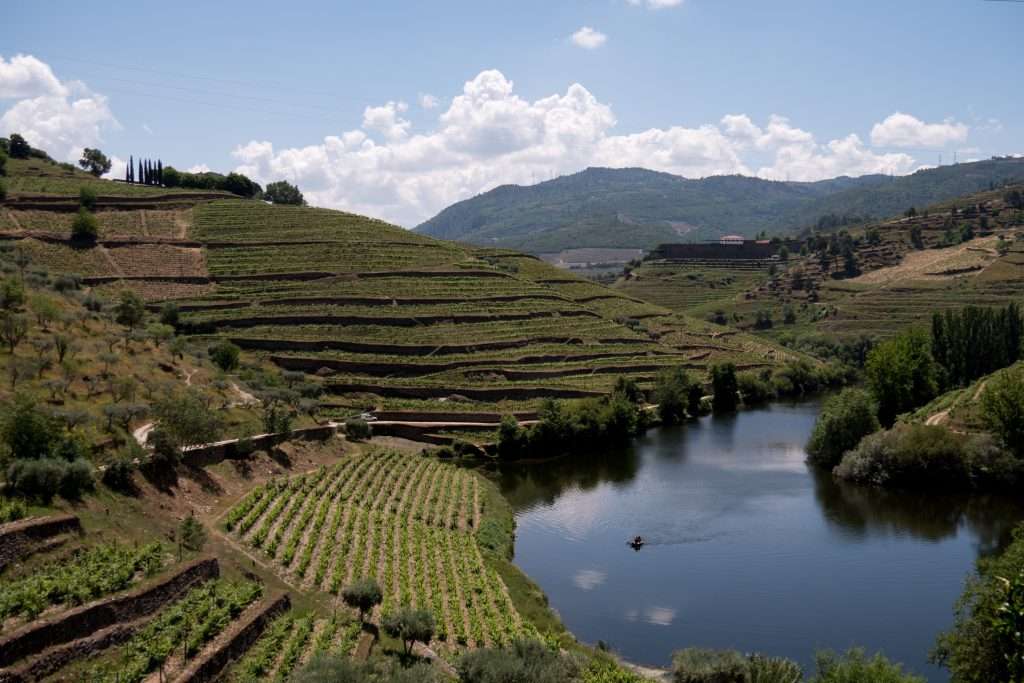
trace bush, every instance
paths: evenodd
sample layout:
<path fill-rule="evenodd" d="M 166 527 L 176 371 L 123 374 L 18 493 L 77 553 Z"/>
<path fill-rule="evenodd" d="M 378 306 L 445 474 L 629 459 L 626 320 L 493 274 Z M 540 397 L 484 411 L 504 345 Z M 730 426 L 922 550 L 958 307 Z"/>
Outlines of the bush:
<path fill-rule="evenodd" d="M 0 497 L 0 524 L 4 524 L 22 519 L 26 516 L 28 512 L 27 507 L 23 501 L 19 500 L 10 500 Z"/>
<path fill-rule="evenodd" d="M 179 537 L 181 545 L 186 549 L 193 551 L 200 551 L 205 544 L 207 537 L 206 531 L 202 524 L 191 514 L 182 521 L 179 530 Z"/>
<path fill-rule="evenodd" d="M 765 656 L 754 654 L 749 659 L 750 683 L 801 683 L 803 679 L 803 671 L 797 663 L 783 658 Z"/>
<path fill-rule="evenodd" d="M 55 420 L 38 408 L 36 401 L 26 395 L 18 395 L 7 407 L 0 422 L 0 436 L 10 455 L 19 460 L 38 459 L 49 456 L 55 445 L 60 432 Z"/>
<path fill-rule="evenodd" d="M 97 196 L 95 191 L 90 187 L 84 186 L 80 188 L 79 197 L 80 208 L 90 212 L 96 212 Z"/>
<path fill-rule="evenodd" d="M 681 423 L 687 417 L 688 398 L 691 382 L 689 377 L 684 369 L 679 368 L 662 371 L 656 378 L 654 392 L 654 400 L 657 404 L 659 417 L 663 424 L 670 425 Z"/>
<path fill-rule="evenodd" d="M 102 475 L 102 482 L 108 487 L 114 490 L 121 491 L 129 491 L 132 487 L 132 479 L 135 466 L 131 459 L 125 455 L 121 455 L 116 458 L 107 465 Z"/>
<path fill-rule="evenodd" d="M 92 469 L 88 462 L 80 459 L 70 462 L 48 457 L 34 460 L 16 460 L 7 470 L 7 484 L 9 490 L 19 495 L 40 500 L 47 504 L 58 493 L 65 498 L 71 500 L 79 499 L 82 494 L 93 489 Z"/>
<path fill-rule="evenodd" d="M 968 578 L 963 594 L 956 604 L 954 624 L 951 630 L 940 635 L 931 657 L 934 662 L 950 669 L 952 683 L 985 683 L 1020 680 L 1020 669 L 1011 669 L 1011 660 L 1016 659 L 1019 666 L 1021 655 L 1019 638 L 997 627 L 1005 618 L 1015 584 L 1019 585 L 1021 573 L 1024 569 L 1024 524 L 1014 530 L 1013 541 L 1000 556 L 979 558 L 977 572 Z"/>
<path fill-rule="evenodd" d="M 176 327 L 179 323 L 180 315 L 178 305 L 172 302 L 167 302 L 162 307 L 160 313 L 160 324 Z"/>
<path fill-rule="evenodd" d="M 385 659 L 371 659 L 367 662 L 357 662 L 340 655 L 328 654 L 317 654 L 290 679 L 295 683 L 437 683 L 449 680 L 441 677 L 433 666 L 425 663 L 418 663 L 404 669 Z"/>
<path fill-rule="evenodd" d="M 876 416 L 877 409 L 869 394 L 861 389 L 845 389 L 841 392 L 826 399 L 813 429 L 807 448 L 809 462 L 815 465 L 831 468 L 839 464 L 846 452 L 856 447 L 864 437 L 880 429 L 880 425 Z"/>
<path fill-rule="evenodd" d="M 91 464 L 84 459 L 80 458 L 70 462 L 64 462 L 63 469 L 59 490 L 61 496 L 69 500 L 76 500 L 81 498 L 82 494 L 94 490 L 94 482 Z"/>
<path fill-rule="evenodd" d="M 575 680 L 578 672 L 574 662 L 570 659 L 534 640 L 518 640 L 506 648 L 482 648 L 468 652 L 457 663 L 460 683 L 560 683 Z"/>
<path fill-rule="evenodd" d="M 903 672 L 902 665 L 891 662 L 879 653 L 869 659 L 861 649 L 851 649 L 843 657 L 831 652 L 819 653 L 816 658 L 817 673 L 809 683 L 927 683 L 924 678 Z"/>
<path fill-rule="evenodd" d="M 697 648 L 687 648 L 673 654 L 673 675 L 675 683 L 749 683 L 749 660 L 737 651 L 722 651 Z"/>
<path fill-rule="evenodd" d="M 229 341 L 225 340 L 211 346 L 208 351 L 210 357 L 213 363 L 226 372 L 234 370 L 238 368 L 241 348 Z"/>
<path fill-rule="evenodd" d="M 845 454 L 835 472 L 838 477 L 862 483 L 901 488 L 968 488 L 970 484 L 967 450 L 967 438 L 940 426 L 900 424 L 889 430 L 875 433 L 864 438 L 857 448 Z"/>
<path fill-rule="evenodd" d="M 98 221 L 94 215 L 84 208 L 80 208 L 72 224 L 71 231 L 71 239 L 82 242 L 93 242 L 98 238 L 99 226 Z"/>
<path fill-rule="evenodd" d="M 883 426 L 891 426 L 898 415 L 928 403 L 937 394 L 937 365 L 932 357 L 930 335 L 922 331 L 914 329 L 905 332 L 875 347 L 869 354 L 866 366 L 867 382 L 879 406 L 879 419 Z"/>
<path fill-rule="evenodd" d="M 0 201 L 6 200 L 7 192 L 6 184 L 0 180 Z"/>
<path fill-rule="evenodd" d="M 1003 446 L 1020 458 L 1024 457 L 1024 368 L 1016 367 L 1001 372 L 989 380 L 981 396 L 981 402 L 985 424 L 1001 441 Z"/>
<path fill-rule="evenodd" d="M 735 412 L 738 402 L 738 389 L 735 364 L 730 363 L 711 365 L 712 395 L 713 393 L 712 405 L 713 411 L 717 413 Z"/>
<path fill-rule="evenodd" d="M 359 418 L 352 418 L 345 421 L 345 433 L 348 438 L 354 441 L 363 441 L 372 438 L 372 429 L 370 425 L 366 420 Z"/>
<path fill-rule="evenodd" d="M 747 405 L 754 405 L 766 402 L 775 396 L 770 383 L 756 374 L 751 372 L 737 374 L 737 380 L 738 390 L 742 398 L 743 403 Z"/>

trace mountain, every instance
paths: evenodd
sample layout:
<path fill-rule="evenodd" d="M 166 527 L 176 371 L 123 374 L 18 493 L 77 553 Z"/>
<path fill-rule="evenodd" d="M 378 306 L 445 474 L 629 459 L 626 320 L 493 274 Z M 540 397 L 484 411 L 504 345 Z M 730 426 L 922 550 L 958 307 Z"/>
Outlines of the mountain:
<path fill-rule="evenodd" d="M 891 217 L 914 205 L 921 206 L 984 190 L 1008 181 L 1024 179 L 1024 158 L 1006 158 L 926 169 L 908 176 L 869 175 L 856 178 L 844 177 L 810 183 L 773 181 L 741 176 L 716 176 L 695 180 L 639 168 L 616 169 L 593 168 L 532 186 L 505 185 L 455 204 L 415 228 L 430 236 L 482 245 L 508 247 L 536 253 L 575 247 L 651 248 L 661 242 L 711 239 L 727 233 L 753 236 L 763 230 L 770 232 L 790 232 L 816 223 L 822 216 L 850 217 L 858 221 Z"/>

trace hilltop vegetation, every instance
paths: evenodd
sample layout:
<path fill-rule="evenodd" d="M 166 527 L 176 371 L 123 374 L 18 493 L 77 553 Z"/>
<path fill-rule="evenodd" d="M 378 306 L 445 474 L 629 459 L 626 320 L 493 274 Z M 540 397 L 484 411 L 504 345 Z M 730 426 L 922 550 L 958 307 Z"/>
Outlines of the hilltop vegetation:
<path fill-rule="evenodd" d="M 481 245 L 520 249 L 534 253 L 584 246 L 589 247 L 654 248 L 658 243 L 708 239 L 731 233 L 752 237 L 760 232 L 779 233 L 817 225 L 855 223 L 897 215 L 909 206 L 924 206 L 1024 179 L 1024 159 L 1002 159 L 940 167 L 897 178 L 877 175 L 806 183 L 770 181 L 739 176 L 717 176 L 696 180 L 646 170 L 594 168 L 528 187 L 503 186 L 450 206 L 415 229 L 428 235 Z"/>

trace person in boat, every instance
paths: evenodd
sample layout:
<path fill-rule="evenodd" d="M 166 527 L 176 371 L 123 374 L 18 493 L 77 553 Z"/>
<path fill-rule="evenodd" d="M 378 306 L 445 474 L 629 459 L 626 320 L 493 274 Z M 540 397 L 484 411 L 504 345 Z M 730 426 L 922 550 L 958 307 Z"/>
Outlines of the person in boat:
<path fill-rule="evenodd" d="M 641 536 L 637 535 L 630 543 L 630 545 L 635 548 L 638 548 L 644 545 L 644 541 Z"/>

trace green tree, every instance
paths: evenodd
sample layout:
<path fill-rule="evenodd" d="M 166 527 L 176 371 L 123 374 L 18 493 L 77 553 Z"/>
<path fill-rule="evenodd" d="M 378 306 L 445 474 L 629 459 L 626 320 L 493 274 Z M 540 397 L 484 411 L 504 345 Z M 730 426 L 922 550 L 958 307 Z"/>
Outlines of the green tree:
<path fill-rule="evenodd" d="M 166 397 L 156 403 L 153 412 L 159 423 L 159 430 L 170 445 L 178 450 L 185 447 L 198 445 L 215 441 L 219 437 L 222 425 L 216 414 L 207 409 L 201 395 L 192 388 L 180 395 Z"/>
<path fill-rule="evenodd" d="M 844 453 L 856 447 L 862 438 L 880 429 L 880 424 L 877 418 L 877 408 L 870 395 L 865 390 L 848 388 L 837 394 L 826 399 L 813 429 L 807 448 L 809 462 L 824 467 L 831 468 L 839 464 Z"/>
<path fill-rule="evenodd" d="M 98 236 L 99 230 L 99 224 L 94 214 L 89 212 L 86 208 L 81 207 L 72 223 L 71 232 L 71 236 L 72 240 L 83 242 L 95 242 Z"/>
<path fill-rule="evenodd" d="M 937 368 L 931 353 L 931 343 L 929 334 L 917 328 L 903 332 L 892 339 L 878 345 L 869 353 L 866 365 L 867 382 L 879 408 L 879 420 L 883 426 L 891 426 L 898 415 L 925 404 L 935 396 L 937 391 Z"/>
<path fill-rule="evenodd" d="M 926 683 L 926 679 L 909 673 L 905 673 L 901 665 L 891 662 L 880 653 L 869 658 L 862 649 L 852 649 L 842 656 L 829 652 L 818 653 L 816 660 L 817 673 L 811 678 L 810 683 Z"/>
<path fill-rule="evenodd" d="M 28 333 L 29 325 L 29 320 L 27 316 L 22 314 L 11 311 L 2 311 L 0 314 L 0 337 L 7 346 L 12 354 L 16 348 L 24 339 Z"/>
<path fill-rule="evenodd" d="M 579 668 L 576 661 L 536 640 L 518 640 L 503 648 L 481 648 L 465 653 L 457 663 L 460 683 L 560 683 L 579 680 Z"/>
<path fill-rule="evenodd" d="M 987 382 L 981 396 L 983 418 L 987 427 L 1000 440 L 1004 447 L 1019 458 L 1024 458 L 1024 368 L 1017 367 L 1000 372 Z"/>
<path fill-rule="evenodd" d="M 403 606 L 396 611 L 385 615 L 382 620 L 382 628 L 389 636 L 399 639 L 403 642 L 406 656 L 410 655 L 413 645 L 417 642 L 428 643 L 434 635 L 435 629 L 435 623 L 433 615 L 430 611 Z"/>
<path fill-rule="evenodd" d="M 173 338 L 174 334 L 174 328 L 168 325 L 157 323 L 152 323 L 146 327 L 146 332 L 153 341 L 155 345 L 159 348 L 161 344 Z"/>
<path fill-rule="evenodd" d="M 179 324 L 180 318 L 180 311 L 178 305 L 173 302 L 165 302 L 161 308 L 160 315 L 160 323 L 168 326 L 175 327 Z"/>
<path fill-rule="evenodd" d="M 8 152 L 11 158 L 18 159 L 28 159 L 32 150 L 30 146 L 23 136 L 16 133 L 12 133 L 9 138 L 8 143 Z"/>
<path fill-rule="evenodd" d="M 357 418 L 350 418 L 345 421 L 345 434 L 350 440 L 357 441 L 364 441 L 372 437 L 372 429 L 365 419 Z"/>
<path fill-rule="evenodd" d="M 119 302 L 115 308 L 115 319 L 117 323 L 125 326 L 131 331 L 143 321 L 145 317 L 145 307 L 141 298 L 133 290 L 125 289 L 121 293 Z"/>
<path fill-rule="evenodd" d="M 6 168 L 7 156 L 6 152 L 2 149 L 0 149 L 0 177 L 6 176 Z"/>
<path fill-rule="evenodd" d="M 241 348 L 227 340 L 223 340 L 211 346 L 208 351 L 210 357 L 214 364 L 226 372 L 238 369 Z"/>
<path fill-rule="evenodd" d="M 48 456 L 56 444 L 60 431 L 56 421 L 38 408 L 38 403 L 28 395 L 18 394 L 4 411 L 0 425 L 0 435 L 9 454 L 17 459 L 38 459 Z"/>
<path fill-rule="evenodd" d="M 383 596 L 382 589 L 375 579 L 364 577 L 343 588 L 341 595 L 345 604 L 359 612 L 360 621 L 365 621 L 366 614 L 382 602 Z"/>
<path fill-rule="evenodd" d="M 7 311 L 16 310 L 22 306 L 26 300 L 26 295 L 24 287 L 21 281 L 12 279 L 5 279 L 0 286 L 0 309 Z"/>
<path fill-rule="evenodd" d="M 654 399 L 658 406 L 659 417 L 663 423 L 669 425 L 678 424 L 686 419 L 688 396 L 691 384 L 690 379 L 683 367 L 661 371 L 658 375 L 655 382 Z"/>
<path fill-rule="evenodd" d="M 198 551 L 202 549 L 206 542 L 207 538 L 207 533 L 201 522 L 198 521 L 193 514 L 190 514 L 184 518 L 179 528 L 179 539 L 181 544 L 185 549 L 193 551 Z"/>
<path fill-rule="evenodd" d="M 735 412 L 738 402 L 738 384 L 736 374 L 736 366 L 732 363 L 711 365 L 712 393 L 712 409 L 717 413 Z"/>
<path fill-rule="evenodd" d="M 303 196 L 298 187 L 289 183 L 284 180 L 273 182 L 268 184 L 264 193 L 264 199 L 276 204 L 297 205 L 305 205 L 305 201 Z"/>

